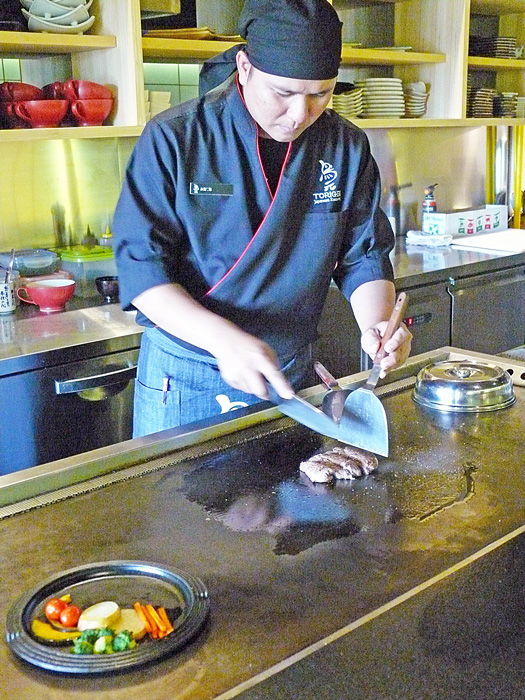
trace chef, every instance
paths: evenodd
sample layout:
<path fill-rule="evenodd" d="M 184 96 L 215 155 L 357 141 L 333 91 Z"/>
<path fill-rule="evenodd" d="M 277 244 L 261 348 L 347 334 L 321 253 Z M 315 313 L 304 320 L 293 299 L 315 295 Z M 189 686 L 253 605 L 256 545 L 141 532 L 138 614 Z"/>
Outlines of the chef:
<path fill-rule="evenodd" d="M 389 256 L 394 238 L 386 217 L 379 207 L 381 189 L 378 171 L 365 133 L 327 108 L 335 85 L 341 55 L 341 24 L 334 9 L 326 0 L 247 0 L 239 21 L 239 32 L 246 41 L 204 64 L 201 74 L 201 97 L 164 112 L 148 122 L 132 153 L 114 218 L 114 237 L 123 309 L 137 309 L 137 321 L 144 325 L 135 390 L 134 437 L 227 412 L 266 399 L 268 382 L 284 399 L 307 384 L 312 371 L 311 347 L 332 277 L 350 303 L 362 333 L 362 348 L 373 358 L 396 299 Z M 411 336 L 403 325 L 386 345 L 387 355 L 382 361 L 382 375 L 408 358 Z"/>

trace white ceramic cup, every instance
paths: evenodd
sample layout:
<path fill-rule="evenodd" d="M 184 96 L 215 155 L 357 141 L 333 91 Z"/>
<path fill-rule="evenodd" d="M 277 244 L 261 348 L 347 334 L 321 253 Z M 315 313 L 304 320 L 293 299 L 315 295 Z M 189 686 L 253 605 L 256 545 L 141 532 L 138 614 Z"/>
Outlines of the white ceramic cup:
<path fill-rule="evenodd" d="M 16 298 L 14 286 L 14 282 L 10 282 L 6 283 L 0 283 L 0 314 L 10 314 L 14 312 L 16 308 Z"/>

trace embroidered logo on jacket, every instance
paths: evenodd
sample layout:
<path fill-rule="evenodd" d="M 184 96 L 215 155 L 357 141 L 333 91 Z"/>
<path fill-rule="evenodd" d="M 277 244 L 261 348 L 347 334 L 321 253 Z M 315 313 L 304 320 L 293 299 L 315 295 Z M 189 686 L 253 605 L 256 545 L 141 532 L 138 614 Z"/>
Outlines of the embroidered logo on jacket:
<path fill-rule="evenodd" d="M 336 181 L 338 177 L 338 173 L 330 163 L 320 160 L 319 162 L 321 166 L 321 173 L 319 180 L 323 185 L 323 191 L 314 193 L 313 196 L 315 205 L 327 202 L 334 202 L 341 201 L 341 190 L 337 189 Z"/>

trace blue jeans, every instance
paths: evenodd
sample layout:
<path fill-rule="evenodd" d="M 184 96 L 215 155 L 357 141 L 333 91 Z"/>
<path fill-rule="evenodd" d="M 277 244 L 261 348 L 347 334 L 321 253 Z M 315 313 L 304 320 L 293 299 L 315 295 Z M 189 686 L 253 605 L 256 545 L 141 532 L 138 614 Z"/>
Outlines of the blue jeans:
<path fill-rule="evenodd" d="M 134 397 L 133 438 L 138 437 L 225 413 L 260 402 L 258 397 L 233 388 L 222 379 L 215 357 L 201 355 L 177 345 L 156 328 L 145 328 L 141 343 Z M 310 385 L 312 367 L 311 346 L 308 345 L 296 355 L 283 363 L 282 370 L 294 388 L 298 390 Z"/>

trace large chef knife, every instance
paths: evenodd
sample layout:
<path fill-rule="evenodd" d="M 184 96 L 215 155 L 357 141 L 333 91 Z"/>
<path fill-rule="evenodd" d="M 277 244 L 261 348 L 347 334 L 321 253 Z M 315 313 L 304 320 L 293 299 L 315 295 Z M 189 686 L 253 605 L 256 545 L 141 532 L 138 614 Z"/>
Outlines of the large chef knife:
<path fill-rule="evenodd" d="M 290 399 L 283 399 L 269 383 L 268 388 L 270 401 L 278 406 L 281 412 L 316 432 L 351 444 L 348 440 L 344 440 L 341 436 L 339 426 L 328 416 L 325 413 L 297 395 L 295 395 Z"/>

